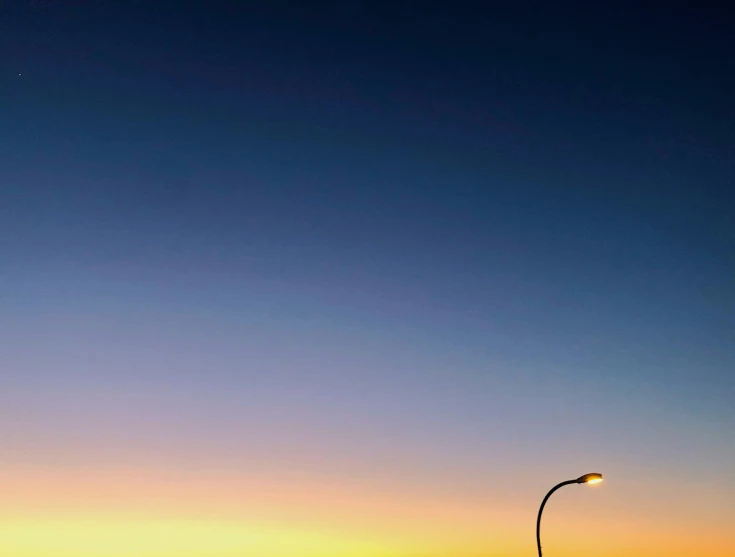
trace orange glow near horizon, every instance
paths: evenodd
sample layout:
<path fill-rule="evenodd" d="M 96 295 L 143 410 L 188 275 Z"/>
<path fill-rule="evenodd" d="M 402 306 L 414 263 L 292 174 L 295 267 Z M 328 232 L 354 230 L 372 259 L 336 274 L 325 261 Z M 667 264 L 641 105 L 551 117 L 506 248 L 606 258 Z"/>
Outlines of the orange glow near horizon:
<path fill-rule="evenodd" d="M 203 520 L 139 519 L 112 517 L 79 516 L 72 518 L 65 518 L 9 521 L 0 525 L 0 543 L 4 554 L 22 557 L 143 557 L 161 557 L 259 555 L 273 557 L 334 557 L 349 555 L 370 557 L 375 555 L 396 556 L 404 554 L 406 549 L 397 544 L 376 544 L 368 540 L 336 534 L 301 530 L 280 525 Z"/>
<path fill-rule="evenodd" d="M 355 487 L 316 485 L 313 481 L 287 482 L 282 478 L 224 476 L 215 479 L 172 473 L 166 481 L 162 472 L 127 471 L 85 474 L 66 472 L 0 474 L 0 486 L 6 493 L 0 505 L 0 554 L 20 557 L 230 557 L 241 554 L 256 557 L 373 557 L 434 556 L 468 546 L 488 521 L 498 520 L 500 516 L 448 501 L 412 500 Z M 494 544 L 505 545 L 507 535 L 494 536 Z"/>
<path fill-rule="evenodd" d="M 428 496 L 376 490 L 366 486 L 304 479 L 286 485 L 284 478 L 171 473 L 167 478 L 163 471 L 123 470 L 83 474 L 69 470 L 28 473 L 0 471 L 0 488 L 4 493 L 0 508 L 0 554 L 23 557 L 231 557 L 246 555 L 254 557 L 474 557 L 478 555 L 521 556 L 533 551 L 532 525 L 538 497 L 534 492 L 517 503 L 490 499 L 466 501 L 445 495 Z M 734 547 L 733 539 L 709 529 L 707 542 L 694 543 L 694 531 L 701 532 L 702 524 L 687 524 L 680 518 L 669 531 L 661 528 L 661 519 L 648 509 L 636 510 L 634 505 L 621 506 L 621 500 L 611 498 L 615 490 L 598 491 L 593 497 L 578 496 L 581 491 L 569 490 L 550 504 L 545 518 L 544 545 L 573 556 L 592 552 L 603 557 L 621 555 L 659 557 L 678 549 L 677 555 L 694 557 L 698 550 L 721 556 Z"/>

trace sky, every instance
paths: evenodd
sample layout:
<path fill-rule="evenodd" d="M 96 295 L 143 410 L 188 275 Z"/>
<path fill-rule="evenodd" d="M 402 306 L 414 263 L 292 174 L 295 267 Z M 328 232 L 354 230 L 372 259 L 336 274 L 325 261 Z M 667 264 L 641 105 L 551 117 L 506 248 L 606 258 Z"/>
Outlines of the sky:
<path fill-rule="evenodd" d="M 517 557 L 535 554 L 535 518 L 541 499 L 554 484 L 593 471 L 605 475 L 600 486 L 568 486 L 553 496 L 544 513 L 543 546 L 548 556 L 695 557 L 734 555 L 735 299 L 734 293 L 735 68 L 731 16 L 717 10 L 575 5 L 503 7 L 455 2 L 433 7 L 426 3 L 90 2 L 0 2 L 0 554 L 18 557 Z"/>

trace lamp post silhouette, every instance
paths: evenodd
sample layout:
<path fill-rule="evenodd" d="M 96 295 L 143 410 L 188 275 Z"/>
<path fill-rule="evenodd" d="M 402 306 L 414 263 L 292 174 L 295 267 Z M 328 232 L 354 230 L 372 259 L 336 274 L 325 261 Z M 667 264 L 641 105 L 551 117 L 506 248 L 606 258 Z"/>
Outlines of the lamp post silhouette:
<path fill-rule="evenodd" d="M 540 537 L 540 527 L 542 514 L 546 503 L 550 496 L 557 490 L 567 485 L 576 484 L 597 484 L 603 481 L 602 475 L 598 473 L 588 473 L 576 479 L 562 482 L 553 487 L 544 498 L 541 504 L 538 514 L 536 528 L 536 536 L 538 552 L 538 557 L 542 557 L 542 553 Z"/>

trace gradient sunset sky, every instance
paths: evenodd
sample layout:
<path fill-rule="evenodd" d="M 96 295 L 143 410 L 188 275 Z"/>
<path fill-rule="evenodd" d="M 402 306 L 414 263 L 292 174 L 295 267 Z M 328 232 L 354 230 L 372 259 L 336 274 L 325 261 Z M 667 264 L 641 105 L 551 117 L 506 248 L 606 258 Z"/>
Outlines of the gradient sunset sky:
<path fill-rule="evenodd" d="M 49 2 L 0 2 L 0 555 L 13 557 L 516 557 L 535 555 L 534 521 L 542 497 L 556 482 L 599 471 L 607 480 L 599 486 L 570 486 L 556 493 L 545 509 L 543 540 L 547 557 L 725 557 L 735 555 L 735 111 L 735 22 L 724 12 L 538 4 L 515 11 L 492 4 L 344 2 Z"/>

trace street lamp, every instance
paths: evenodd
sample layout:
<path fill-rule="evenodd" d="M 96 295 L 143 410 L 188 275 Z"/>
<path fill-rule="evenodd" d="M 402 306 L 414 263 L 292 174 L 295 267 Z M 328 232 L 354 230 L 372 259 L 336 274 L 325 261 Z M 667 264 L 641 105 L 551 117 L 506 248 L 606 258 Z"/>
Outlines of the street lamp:
<path fill-rule="evenodd" d="M 603 481 L 602 475 L 598 473 L 588 473 L 576 479 L 562 482 L 553 487 L 547 494 L 543 500 L 540 507 L 537 519 L 536 532 L 536 536 L 538 552 L 538 557 L 542 557 L 542 554 L 540 538 L 540 526 L 542 514 L 545 505 L 550 496 L 558 489 L 567 485 L 576 484 L 597 484 Z"/>

